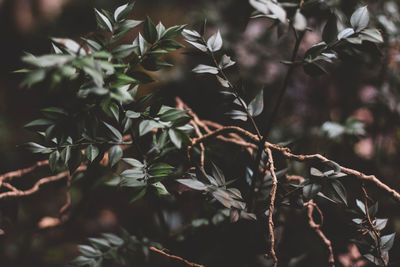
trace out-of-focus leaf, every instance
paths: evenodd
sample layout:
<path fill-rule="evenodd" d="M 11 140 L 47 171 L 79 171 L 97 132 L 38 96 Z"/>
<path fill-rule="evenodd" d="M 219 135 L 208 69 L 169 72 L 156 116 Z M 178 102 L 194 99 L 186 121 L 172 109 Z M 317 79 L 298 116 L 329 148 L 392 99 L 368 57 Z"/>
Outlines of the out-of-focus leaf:
<path fill-rule="evenodd" d="M 358 32 L 362 30 L 368 26 L 369 20 L 369 13 L 367 7 L 368 6 L 364 6 L 359 8 L 352 14 L 350 21 L 351 24 L 354 30 L 354 31 Z"/>
<path fill-rule="evenodd" d="M 263 94 L 264 90 L 262 89 L 250 103 L 248 106 L 249 113 L 254 117 L 255 117 L 261 114 L 264 108 L 264 98 Z"/>
<path fill-rule="evenodd" d="M 207 46 L 210 51 L 215 52 L 219 51 L 222 47 L 223 43 L 221 35 L 219 29 L 215 34 L 210 37 L 207 42 Z"/>
<path fill-rule="evenodd" d="M 193 72 L 198 73 L 205 73 L 218 74 L 219 70 L 215 67 L 202 64 L 200 64 L 192 70 Z"/>
<path fill-rule="evenodd" d="M 193 179 L 178 179 L 177 181 L 182 184 L 183 184 L 188 187 L 193 189 L 203 191 L 207 189 L 207 186 L 203 183 L 197 180 Z"/>

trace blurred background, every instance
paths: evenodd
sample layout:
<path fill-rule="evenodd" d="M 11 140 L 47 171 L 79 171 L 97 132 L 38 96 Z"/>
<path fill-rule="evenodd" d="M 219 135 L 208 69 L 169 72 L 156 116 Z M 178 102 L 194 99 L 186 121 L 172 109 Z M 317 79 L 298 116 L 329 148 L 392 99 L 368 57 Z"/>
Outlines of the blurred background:
<path fill-rule="evenodd" d="M 395 189 L 399 189 L 400 139 L 399 115 L 400 111 L 399 70 L 400 52 L 398 1 L 368 1 L 374 24 L 384 33 L 386 43 L 377 51 L 356 61 L 345 59 L 330 70 L 332 74 L 309 78 L 300 67 L 293 78 L 271 136 L 272 142 L 291 142 L 298 153 L 321 153 L 345 166 L 375 174 Z M 0 173 L 28 166 L 38 159 L 17 146 L 38 138 L 23 128 L 25 124 L 38 117 L 40 108 L 51 106 L 51 99 L 46 99 L 47 88 L 20 88 L 21 76 L 11 73 L 23 66 L 20 59 L 25 50 L 37 55 L 50 52 L 49 37 L 65 37 L 76 39 L 96 29 L 93 8 L 113 9 L 125 2 L 114 0 L 0 0 L 0 164 Z M 62 183 L 46 187 L 36 195 L 27 198 L 0 201 L 0 224 L 7 234 L 0 236 L 0 266 L 11 267 L 40 266 L 68 266 L 68 262 L 77 255 L 76 244 L 101 232 L 113 232 L 121 225 L 135 235 L 159 238 L 158 222 L 149 210 L 156 209 L 141 201 L 131 206 L 128 198 L 111 189 L 99 187 L 84 197 L 78 188 L 72 188 L 73 201 L 78 202 L 85 198 L 85 204 L 80 206 L 75 219 L 64 226 L 48 230 L 39 228 L 38 224 L 44 216 L 56 216 L 65 199 L 65 187 Z M 270 30 L 271 23 L 262 19 L 249 20 L 253 10 L 246 0 L 137 0 L 133 17 L 142 20 L 148 15 L 156 22 L 161 21 L 167 26 L 186 24 L 196 28 L 207 18 L 209 35 L 219 28 L 224 38 L 224 46 L 238 63 L 230 74 L 240 86 L 245 99 L 249 100 L 264 86 L 266 110 L 257 120 L 261 125 L 266 120 L 287 67 L 279 62 L 289 59 L 293 43 L 292 35 L 279 38 L 276 30 Z M 262 260 L 255 256 L 263 251 L 252 251 L 249 247 L 264 242 L 262 227 L 255 227 L 253 232 L 240 231 L 248 228 L 247 221 L 234 225 L 224 225 L 226 233 L 219 228 L 204 228 L 192 235 L 184 242 L 171 242 L 166 244 L 183 255 L 205 262 L 210 262 L 209 266 L 262 266 Z M 158 83 L 152 84 L 150 89 L 159 89 L 167 102 L 173 103 L 174 96 L 180 96 L 203 118 L 227 124 L 238 124 L 224 115 L 230 106 L 220 105 L 222 98 L 215 80 L 204 76 L 193 75 L 190 71 L 197 63 L 205 63 L 206 59 L 198 54 L 185 55 L 186 49 L 181 49 L 170 60 L 178 67 L 157 73 Z M 288 260 L 303 255 L 298 245 L 321 252 L 319 256 L 299 266 L 324 266 L 324 249 L 310 230 L 298 231 L 307 228 L 305 219 L 294 211 L 291 215 L 302 221 L 286 225 L 287 231 L 281 238 L 287 242 L 283 245 L 290 255 L 284 255 Z M 353 252 L 349 252 L 348 241 L 354 228 L 342 211 L 326 205 L 327 215 L 325 228 L 337 254 L 343 254 L 341 261 L 346 267 Z M 300 49 L 300 54 L 321 40 L 322 23 L 329 9 L 323 6 L 334 5 L 349 17 L 358 3 L 354 0 L 340 1 L 322 1 L 309 11 L 311 31 L 307 32 Z M 195 211 L 203 205 L 188 193 L 175 203 L 165 203 L 163 209 L 172 230 L 200 215 Z M 390 216 L 389 230 L 400 232 L 400 207 L 379 192 L 371 191 L 371 196 L 380 202 L 380 217 Z M 228 171 L 227 176 L 244 172 L 228 161 L 220 162 Z M 395 244 L 391 256 L 398 265 L 400 244 Z M 348 190 L 358 190 L 356 184 L 347 182 Z M 157 266 L 163 266 L 167 259 L 161 259 Z M 230 159 L 245 160 L 234 154 Z M 238 234 L 233 236 L 226 234 L 232 230 Z M 359 196 L 361 192 L 354 192 L 352 198 Z M 312 235 L 311 240 L 306 240 L 305 235 Z M 45 175 L 45 170 L 34 175 Z M 171 208 L 180 203 L 176 209 Z"/>

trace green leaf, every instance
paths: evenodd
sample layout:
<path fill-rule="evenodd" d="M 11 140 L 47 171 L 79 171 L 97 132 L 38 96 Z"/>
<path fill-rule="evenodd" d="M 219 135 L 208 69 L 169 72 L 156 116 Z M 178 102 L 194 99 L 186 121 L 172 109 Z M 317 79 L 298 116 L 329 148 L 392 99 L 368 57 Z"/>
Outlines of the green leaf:
<path fill-rule="evenodd" d="M 102 236 L 107 239 L 110 243 L 116 246 L 120 246 L 124 244 L 124 240 L 117 236 L 117 235 L 109 233 L 103 233 Z"/>
<path fill-rule="evenodd" d="M 120 174 L 122 178 L 133 179 L 135 180 L 143 178 L 145 174 L 144 173 L 143 169 L 139 169 L 135 168 L 137 169 L 129 169 L 124 171 Z M 141 182 L 142 184 L 144 183 L 142 182 Z"/>
<path fill-rule="evenodd" d="M 109 19 L 102 13 L 99 10 L 95 9 L 95 13 L 97 22 L 99 27 L 103 29 L 107 29 L 111 32 L 113 32 L 113 28 L 111 23 Z"/>
<path fill-rule="evenodd" d="M 327 43 L 331 43 L 335 41 L 337 38 L 338 33 L 337 22 L 337 18 L 335 14 L 333 13 L 332 12 L 329 16 L 328 20 L 323 30 L 322 37 L 323 41 Z"/>
<path fill-rule="evenodd" d="M 146 194 L 146 190 L 147 190 L 145 186 L 142 190 L 141 188 L 140 191 L 135 194 L 135 196 L 129 201 L 132 203 L 140 199 Z"/>
<path fill-rule="evenodd" d="M 164 25 L 163 25 L 160 21 L 156 27 L 157 35 L 157 39 L 161 39 L 164 34 L 165 34 L 165 30 L 166 30 Z"/>
<path fill-rule="evenodd" d="M 364 41 L 369 41 L 375 43 L 383 43 L 384 41 L 381 32 L 377 29 L 365 29 L 361 31 L 359 37 Z"/>
<path fill-rule="evenodd" d="M 170 175 L 173 171 L 174 169 L 175 168 L 165 163 L 154 163 L 156 164 L 152 164 L 149 168 L 149 173 L 153 178 L 164 177 Z"/>
<path fill-rule="evenodd" d="M 117 8 L 114 13 L 114 17 L 115 21 L 120 21 L 127 18 L 132 10 L 134 6 L 135 2 L 131 2 L 133 3 L 128 3 Z"/>
<path fill-rule="evenodd" d="M 286 12 L 281 5 L 272 1 L 267 1 L 266 3 L 269 10 L 274 16 L 275 17 L 282 23 L 287 23 L 287 17 Z"/>
<path fill-rule="evenodd" d="M 113 145 L 109 150 L 109 154 L 110 166 L 112 167 L 116 165 L 122 157 L 123 156 L 123 152 L 120 146 L 118 145 Z"/>
<path fill-rule="evenodd" d="M 262 89 L 250 103 L 248 106 L 249 113 L 254 117 L 255 117 L 261 114 L 264 108 L 264 101 L 263 92 L 264 90 Z"/>
<path fill-rule="evenodd" d="M 25 128 L 34 130 L 37 129 L 43 129 L 48 127 L 49 126 L 54 124 L 55 123 L 51 120 L 45 119 L 38 119 L 29 123 L 24 126 Z"/>
<path fill-rule="evenodd" d="M 170 138 L 173 144 L 179 149 L 181 149 L 182 145 L 182 139 L 179 132 L 173 129 L 169 129 L 168 132 Z"/>
<path fill-rule="evenodd" d="M 175 121 L 185 116 L 186 116 L 187 112 L 186 110 L 180 110 L 172 108 L 167 108 L 169 109 L 162 108 L 158 114 L 159 115 L 161 120 L 164 121 Z M 164 105 L 163 107 L 165 107 Z"/>
<path fill-rule="evenodd" d="M 203 183 L 197 180 L 193 179 L 177 179 L 177 183 L 178 182 L 192 189 L 197 190 L 203 191 L 207 189 L 207 186 Z"/>
<path fill-rule="evenodd" d="M 352 35 L 355 33 L 354 29 L 350 28 L 347 28 L 338 33 L 337 39 L 339 40 L 350 37 Z"/>
<path fill-rule="evenodd" d="M 23 86 L 31 87 L 31 86 L 44 80 L 46 76 L 46 71 L 43 69 L 37 69 L 39 70 L 34 70 L 29 72 L 25 77 L 22 83 L 20 84 Z"/>
<path fill-rule="evenodd" d="M 122 135 L 116 128 L 105 122 L 102 123 L 107 127 L 110 138 L 111 138 L 115 141 L 120 142 L 122 141 Z"/>
<path fill-rule="evenodd" d="M 366 214 L 366 211 L 365 206 L 363 202 L 357 199 L 356 200 L 356 204 L 361 211 L 365 214 Z"/>
<path fill-rule="evenodd" d="M 201 36 L 197 31 L 185 29 L 182 31 L 182 35 L 185 39 L 187 41 L 195 42 L 200 40 L 201 38 Z"/>
<path fill-rule="evenodd" d="M 232 60 L 231 59 L 230 57 L 224 54 L 221 59 L 220 64 L 219 62 L 219 66 L 223 69 L 227 68 L 236 64 L 236 62 Z"/>
<path fill-rule="evenodd" d="M 133 44 L 133 45 L 138 47 L 139 49 L 139 55 L 142 56 L 147 52 L 147 43 L 146 41 L 140 33 L 139 32 L 137 39 L 136 38 Z"/>
<path fill-rule="evenodd" d="M 102 48 L 101 44 L 100 44 L 97 42 L 93 40 L 84 38 L 81 38 L 87 45 L 91 50 L 93 52 L 95 52 L 101 50 Z"/>
<path fill-rule="evenodd" d="M 374 224 L 376 229 L 379 231 L 383 230 L 386 226 L 388 221 L 388 219 L 377 219 L 373 222 Z"/>
<path fill-rule="evenodd" d="M 71 146 L 67 146 L 62 150 L 61 154 L 61 158 L 63 161 L 66 166 L 71 157 Z"/>
<path fill-rule="evenodd" d="M 91 162 L 93 162 L 95 158 L 99 155 L 99 150 L 96 146 L 92 145 L 90 145 L 86 148 L 85 152 L 87 159 Z"/>
<path fill-rule="evenodd" d="M 164 50 L 173 51 L 174 51 L 183 47 L 183 45 L 174 40 L 170 39 L 164 39 L 159 42 L 159 48 Z"/>
<path fill-rule="evenodd" d="M 99 249 L 104 248 L 110 248 L 110 245 L 108 241 L 104 239 L 100 238 L 88 238 L 89 242 L 94 246 Z"/>
<path fill-rule="evenodd" d="M 318 183 L 310 183 L 312 184 L 305 185 L 303 188 L 303 196 L 308 199 L 312 199 L 314 197 L 321 191 L 322 187 L 322 185 Z"/>
<path fill-rule="evenodd" d="M 384 252 L 386 252 L 390 250 L 393 246 L 394 241 L 395 237 L 395 233 L 391 233 L 393 234 L 386 235 L 381 237 L 380 244 L 381 250 Z"/>
<path fill-rule="evenodd" d="M 161 36 L 163 40 L 164 39 L 173 39 L 177 37 L 179 35 L 186 25 L 175 25 L 165 30 L 164 34 Z"/>
<path fill-rule="evenodd" d="M 218 70 L 216 67 L 200 64 L 192 70 L 193 72 L 198 73 L 205 73 L 218 74 L 219 71 Z"/>
<path fill-rule="evenodd" d="M 155 128 L 159 128 L 163 127 L 162 125 L 152 120 L 144 120 L 140 122 L 139 127 L 139 135 L 142 136 L 150 132 Z"/>
<path fill-rule="evenodd" d="M 304 15 L 300 12 L 300 8 L 299 10 L 298 8 L 293 18 L 293 26 L 296 30 L 301 31 L 302 31 L 306 30 L 307 26 L 307 20 Z M 286 17 L 286 14 L 285 15 Z"/>
<path fill-rule="evenodd" d="M 80 253 L 87 257 L 93 257 L 91 258 L 97 257 L 101 255 L 101 252 L 90 246 L 86 245 L 78 245 L 78 249 Z"/>
<path fill-rule="evenodd" d="M 39 144 L 32 142 L 28 142 L 30 143 L 25 144 L 25 147 L 30 151 L 33 153 L 40 153 L 44 154 L 51 153 L 52 151 L 52 149 L 46 147 Z"/>
<path fill-rule="evenodd" d="M 231 118 L 235 120 L 238 120 L 247 121 L 248 118 L 246 113 L 242 111 L 236 110 L 231 110 L 233 111 L 226 112 L 225 115 L 227 115 Z"/>
<path fill-rule="evenodd" d="M 340 181 L 336 180 L 330 180 L 332 186 L 336 192 L 337 194 L 343 202 L 344 203 L 347 205 L 347 195 L 345 187 L 344 187 Z"/>
<path fill-rule="evenodd" d="M 222 47 L 223 43 L 221 35 L 219 29 L 215 34 L 210 37 L 207 42 L 207 47 L 211 52 L 215 52 L 220 50 Z"/>
<path fill-rule="evenodd" d="M 226 182 L 225 177 L 221 169 L 218 167 L 212 162 L 211 161 L 212 171 L 213 177 L 214 177 L 216 181 L 219 186 L 224 185 L 225 185 Z"/>
<path fill-rule="evenodd" d="M 362 30 L 368 26 L 369 20 L 369 13 L 367 7 L 368 6 L 364 6 L 359 8 L 352 14 L 350 21 L 351 24 L 355 32 L 358 32 Z"/>
<path fill-rule="evenodd" d="M 170 194 L 167 190 L 165 186 L 160 182 L 158 182 L 151 185 L 157 189 L 157 194 L 160 195 L 168 195 Z"/>
<path fill-rule="evenodd" d="M 137 159 L 129 158 L 124 158 L 123 161 L 130 165 L 134 167 L 140 168 L 144 167 L 144 164 L 138 160 Z"/>
<path fill-rule="evenodd" d="M 81 266 L 85 266 L 87 265 L 92 266 L 95 262 L 95 260 L 94 259 L 83 256 L 78 256 L 78 257 L 71 261 L 70 263 L 73 265 Z"/>
<path fill-rule="evenodd" d="M 131 111 L 132 110 L 128 110 L 126 113 L 126 117 L 133 119 L 135 119 L 140 118 L 141 114 L 142 113 Z"/>
<path fill-rule="evenodd" d="M 118 59 L 122 59 L 127 57 L 133 53 L 137 48 L 138 47 L 131 44 L 122 44 L 113 49 L 112 53 L 114 57 Z"/>
<path fill-rule="evenodd" d="M 154 24 L 148 16 L 145 21 L 143 29 L 143 33 L 144 37 L 147 41 L 148 42 L 152 44 L 156 42 L 158 37 L 157 29 L 156 28 Z"/>
<path fill-rule="evenodd" d="M 187 40 L 185 41 L 191 44 L 191 45 L 204 52 L 207 52 L 207 47 L 203 44 L 199 42 L 195 41 L 191 41 Z"/>
<path fill-rule="evenodd" d="M 50 154 L 49 159 L 49 164 L 50 170 L 54 173 L 56 169 L 57 164 L 60 158 L 60 154 L 58 150 L 56 150 Z"/>

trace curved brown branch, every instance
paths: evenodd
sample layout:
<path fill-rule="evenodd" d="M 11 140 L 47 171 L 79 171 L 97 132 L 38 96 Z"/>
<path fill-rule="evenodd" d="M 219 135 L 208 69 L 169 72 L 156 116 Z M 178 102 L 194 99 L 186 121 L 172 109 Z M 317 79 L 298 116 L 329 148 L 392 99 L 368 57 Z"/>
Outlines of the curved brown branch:
<path fill-rule="evenodd" d="M 271 173 L 272 179 L 272 187 L 270 193 L 270 203 L 269 207 L 268 226 L 269 231 L 270 249 L 270 255 L 266 254 L 266 256 L 271 256 L 273 260 L 274 266 L 275 267 L 278 265 L 278 259 L 276 255 L 275 248 L 275 240 L 274 229 L 273 214 L 275 206 L 276 190 L 277 192 L 278 182 L 277 177 L 275 173 L 275 168 L 271 150 L 267 147 L 266 151 L 268 155 L 269 169 Z"/>
<path fill-rule="evenodd" d="M 253 142 L 257 142 L 259 137 L 239 127 L 235 126 L 221 126 L 221 127 L 205 135 L 200 138 L 196 138 L 192 139 L 192 146 L 194 146 L 212 138 L 221 138 L 223 134 L 239 134 L 245 137 L 249 140 Z M 370 182 L 391 196 L 396 201 L 400 202 L 400 194 L 398 192 L 381 181 L 374 175 L 368 175 L 356 170 L 347 167 L 339 166 L 342 172 L 355 177 L 360 180 Z M 278 145 L 267 142 L 265 142 L 265 147 L 281 153 L 285 158 L 294 160 L 302 162 L 316 160 L 320 162 L 330 162 L 331 160 L 319 154 L 312 154 L 308 155 L 296 154 L 292 153 L 289 148 L 282 147 Z M 233 141 L 226 139 L 223 141 L 231 142 L 240 145 L 242 142 Z M 248 143 L 245 143 L 245 146 L 249 147 Z M 250 145 L 251 146 L 255 144 Z"/>
<path fill-rule="evenodd" d="M 2 175 L 0 175 L 0 185 L 1 187 L 2 183 L 8 179 L 10 179 L 20 177 L 35 170 L 36 168 L 50 164 L 49 163 L 48 159 L 43 161 L 39 161 L 30 167 L 14 171 L 9 172 Z"/>
<path fill-rule="evenodd" d="M 328 261 L 331 267 L 335 267 L 335 262 L 334 255 L 331 242 L 325 235 L 322 231 L 321 228 L 323 224 L 323 214 L 316 203 L 312 200 L 303 204 L 305 205 L 303 206 L 307 207 L 307 211 L 308 221 L 309 225 L 321 239 L 327 248 L 329 253 Z M 317 224 L 313 218 L 313 214 L 315 208 L 319 214 L 321 223 Z"/>
<path fill-rule="evenodd" d="M 56 175 L 48 177 L 42 178 L 35 183 L 33 187 L 27 190 L 14 190 L 6 192 L 0 194 L 0 199 L 6 198 L 9 197 L 18 197 L 31 195 L 35 193 L 39 190 L 40 186 L 46 184 L 59 180 L 63 179 L 69 175 L 69 171 L 65 171 Z M 78 167 L 76 171 L 77 172 L 83 171 L 87 169 L 87 166 L 81 165 L 83 166 Z"/>
<path fill-rule="evenodd" d="M 188 265 L 188 266 L 197 267 L 205 267 L 204 265 L 196 264 L 198 263 L 193 263 L 189 261 L 178 256 L 172 255 L 165 252 L 152 246 L 148 248 L 153 251 L 161 254 L 165 256 L 170 258 L 175 259 L 184 263 Z"/>

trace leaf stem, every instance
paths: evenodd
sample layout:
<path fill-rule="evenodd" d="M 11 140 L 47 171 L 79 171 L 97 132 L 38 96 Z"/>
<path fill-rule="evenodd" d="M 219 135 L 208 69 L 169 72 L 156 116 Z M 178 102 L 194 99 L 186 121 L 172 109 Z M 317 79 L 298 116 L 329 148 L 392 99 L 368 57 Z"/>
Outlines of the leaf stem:
<path fill-rule="evenodd" d="M 297 65 L 293 64 L 289 66 L 286 74 L 276 102 L 271 115 L 262 134 L 263 137 L 260 140 L 258 147 L 257 154 L 255 162 L 253 169 L 253 173 L 252 182 L 250 187 L 249 200 L 249 210 L 252 211 L 254 204 L 254 198 L 256 182 L 258 179 L 259 173 L 258 169 L 260 160 L 261 160 L 263 150 L 268 137 L 269 133 L 276 118 L 284 96 L 286 92 L 292 75 Z M 298 53 L 301 42 L 304 36 L 304 32 L 297 33 L 297 31 L 293 28 L 296 40 L 295 44 L 290 61 L 293 62 L 295 61 Z"/>
<path fill-rule="evenodd" d="M 235 97 L 239 102 L 242 107 L 245 111 L 248 118 L 249 118 L 252 125 L 256 132 L 256 133 L 261 141 L 262 137 L 259 129 L 253 117 L 250 113 L 246 105 L 243 101 L 239 96 L 238 91 L 229 79 L 223 69 L 218 63 L 216 59 L 215 55 L 211 50 L 207 48 L 207 49 L 211 56 L 215 66 L 217 67 L 220 73 L 227 82 L 229 87 L 232 91 L 234 93 Z M 203 37 L 202 40 L 206 46 L 206 42 Z"/>

